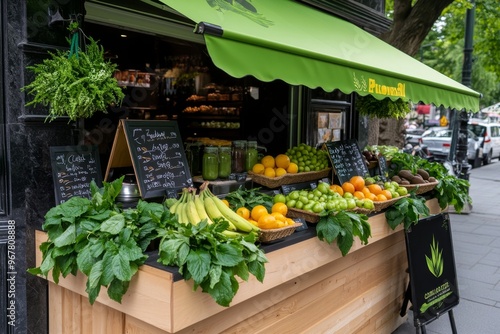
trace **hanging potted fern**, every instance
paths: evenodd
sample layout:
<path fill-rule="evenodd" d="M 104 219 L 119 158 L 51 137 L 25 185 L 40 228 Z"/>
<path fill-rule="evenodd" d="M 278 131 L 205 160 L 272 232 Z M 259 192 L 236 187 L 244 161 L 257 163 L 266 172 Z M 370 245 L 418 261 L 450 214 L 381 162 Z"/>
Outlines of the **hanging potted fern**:
<path fill-rule="evenodd" d="M 21 89 L 34 97 L 26 106 L 38 104 L 50 107 L 47 119 L 51 121 L 60 116 L 68 116 L 72 122 L 80 118 L 88 118 L 98 111 L 106 112 L 109 105 L 120 104 L 124 97 L 122 90 L 113 75 L 117 65 L 105 60 L 103 47 L 90 37 L 85 37 L 88 41 L 84 50 L 79 50 L 79 35 L 81 31 L 77 22 L 72 22 L 69 27 L 72 35 L 70 42 L 71 46 L 69 51 L 63 51 L 59 50 L 54 53 L 49 53 L 51 57 L 36 65 L 28 67 L 35 75 L 35 80 Z"/>

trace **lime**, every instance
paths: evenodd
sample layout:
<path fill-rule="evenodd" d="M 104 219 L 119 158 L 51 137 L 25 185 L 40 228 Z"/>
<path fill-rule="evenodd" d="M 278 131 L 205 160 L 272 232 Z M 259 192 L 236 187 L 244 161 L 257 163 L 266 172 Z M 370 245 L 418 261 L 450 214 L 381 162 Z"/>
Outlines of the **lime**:
<path fill-rule="evenodd" d="M 273 203 L 286 203 L 286 196 L 283 194 L 278 194 L 276 195 L 275 195 L 273 199 Z"/>

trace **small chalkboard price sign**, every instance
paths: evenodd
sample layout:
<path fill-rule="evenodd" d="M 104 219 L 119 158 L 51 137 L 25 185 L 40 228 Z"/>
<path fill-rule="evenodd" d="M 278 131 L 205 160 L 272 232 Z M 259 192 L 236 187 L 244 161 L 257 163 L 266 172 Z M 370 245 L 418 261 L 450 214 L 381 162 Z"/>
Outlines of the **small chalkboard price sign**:
<path fill-rule="evenodd" d="M 165 197 L 173 197 L 185 187 L 189 187 L 193 184 L 177 122 L 173 121 L 147 120 L 121 120 L 117 130 L 105 178 L 107 178 L 111 169 L 117 167 L 126 167 L 133 166 L 142 198 Z"/>
<path fill-rule="evenodd" d="M 351 177 L 358 175 L 363 177 L 370 174 L 356 140 L 350 139 L 351 140 L 328 142 L 324 144 L 327 151 L 335 173 L 339 180 L 340 184 L 349 181 Z"/>
<path fill-rule="evenodd" d="M 290 194 L 292 191 L 297 190 L 310 189 L 314 189 L 317 187 L 316 182 L 301 182 L 303 183 L 299 183 L 283 185 L 282 184 L 281 189 L 283 194 L 286 195 Z"/>
<path fill-rule="evenodd" d="M 413 305 L 414 318 L 415 324 L 419 327 L 434 320 L 441 315 L 449 311 L 451 321 L 452 317 L 451 309 L 459 303 L 459 298 L 452 239 L 450 221 L 448 212 L 421 219 L 409 229 L 405 231 L 405 236 L 410 275 L 411 301 Z"/>
<path fill-rule="evenodd" d="M 102 179 L 100 162 L 98 152 L 96 146 L 88 146 L 82 145 L 80 146 L 56 146 L 50 147 L 50 154 L 56 201 L 57 205 L 62 203 L 75 196 L 87 198 L 91 198 L 90 184 L 93 179 L 98 187 L 102 187 Z"/>
<path fill-rule="evenodd" d="M 379 174 L 380 176 L 383 181 L 387 181 L 388 177 L 387 162 L 385 156 L 381 155 L 379 155 L 377 159 L 378 160 L 378 164 Z"/>

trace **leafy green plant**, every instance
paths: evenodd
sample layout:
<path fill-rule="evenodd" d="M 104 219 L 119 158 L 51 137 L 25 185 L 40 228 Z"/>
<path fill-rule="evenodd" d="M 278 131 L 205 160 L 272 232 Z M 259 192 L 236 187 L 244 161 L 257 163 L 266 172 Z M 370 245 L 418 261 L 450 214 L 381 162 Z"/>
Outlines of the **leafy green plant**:
<path fill-rule="evenodd" d="M 266 207 L 270 211 L 273 204 L 273 197 L 261 192 L 259 188 L 245 189 L 241 187 L 235 191 L 231 192 L 224 197 L 230 204 L 236 208 L 245 207 L 250 210 L 254 207 L 258 205 L 262 205 Z"/>
<path fill-rule="evenodd" d="M 160 231 L 159 262 L 165 265 L 171 265 L 179 267 L 179 271 L 185 280 L 194 280 L 194 290 L 201 286 L 202 291 L 208 293 L 220 306 L 229 306 L 239 288 L 239 284 L 235 276 L 247 281 L 251 272 L 261 283 L 265 275 L 265 264 L 267 259 L 262 251 L 255 245 L 256 239 L 255 234 L 250 234 L 245 237 L 241 236 L 229 238 L 222 233 L 228 229 L 228 222 L 221 220 L 209 225 L 205 220 L 196 225 L 188 224 L 175 224 L 175 228 Z"/>
<path fill-rule="evenodd" d="M 335 240 L 343 256 L 347 255 L 351 248 L 354 242 L 354 236 L 358 237 L 364 245 L 368 244 L 368 239 L 371 235 L 371 228 L 368 222 L 368 218 L 366 215 L 345 211 L 340 211 L 336 212 L 332 211 L 325 211 L 320 214 L 320 218 L 316 227 L 317 235 L 319 239 L 330 244 Z"/>
<path fill-rule="evenodd" d="M 34 80 L 21 89 L 34 97 L 26 106 L 40 104 L 49 107 L 49 114 L 47 118 L 50 122 L 58 116 L 69 116 L 70 120 L 74 121 L 78 119 L 91 117 L 97 111 L 106 112 L 110 105 L 121 103 L 124 95 L 113 75 L 117 65 L 105 60 L 103 48 L 94 39 L 90 38 L 85 51 L 78 50 L 73 37 L 72 42 L 71 51 L 63 51 L 59 50 L 54 53 L 49 53 L 50 57 L 41 63 L 28 67 L 35 75 Z M 74 32 L 75 27 L 73 24 L 70 28 L 73 32 L 73 36 L 77 36 L 78 32 Z"/>
<path fill-rule="evenodd" d="M 410 196 L 401 198 L 397 201 L 391 206 L 386 209 L 385 214 L 386 220 L 389 226 L 394 230 L 398 225 L 403 224 L 405 229 L 409 229 L 412 224 L 417 224 L 420 217 L 424 217 L 429 216 L 429 209 L 426 205 L 426 201 L 425 198 L 418 196 L 413 192 L 411 192 Z"/>
<path fill-rule="evenodd" d="M 364 96 L 358 96 L 356 100 L 356 107 L 360 114 L 372 117 L 383 118 L 402 118 L 408 114 L 410 110 L 409 102 L 405 101 L 401 99 L 394 101 L 388 98 L 386 98 L 379 100 L 370 95 Z"/>
<path fill-rule="evenodd" d="M 73 197 L 67 201 L 53 208 L 46 214 L 44 223 L 42 227 L 48 234 L 48 241 L 41 244 L 40 249 L 43 255 L 41 266 L 28 271 L 33 274 L 47 276 L 51 270 L 55 284 L 59 282 L 60 274 L 64 277 L 70 274 L 76 275 L 78 269 L 87 276 L 86 290 L 92 305 L 99 294 L 101 286 L 107 287 L 109 298 L 119 302 L 127 290 L 129 282 L 138 269 L 145 261 L 147 257 L 144 253 L 151 240 L 157 237 L 156 229 L 161 226 L 165 211 L 161 204 L 140 201 L 135 209 L 127 209 L 123 211 L 115 204 L 115 199 L 120 191 L 123 177 L 111 183 L 105 183 L 102 189 L 98 188 L 94 181 L 91 185 L 92 199 Z"/>
<path fill-rule="evenodd" d="M 439 246 L 435 239 L 433 235 L 432 245 L 431 243 L 430 247 L 431 251 L 431 255 L 430 259 L 426 254 L 426 260 L 427 266 L 430 272 L 436 277 L 440 277 L 443 273 L 444 265 L 442 255 L 442 251 L 444 250 L 439 250 Z"/>
<path fill-rule="evenodd" d="M 110 183 L 105 182 L 101 189 L 92 181 L 91 186 L 91 199 L 74 197 L 50 210 L 46 215 L 42 227 L 47 233 L 49 239 L 41 244 L 42 260 L 40 267 L 28 269 L 30 273 L 47 277 L 51 271 L 54 282 L 58 285 L 60 276 L 76 275 L 79 270 L 87 276 L 86 289 L 91 305 L 95 302 L 102 286 L 107 287 L 108 297 L 120 303 L 132 278 L 147 259 L 146 249 L 153 241 L 160 240 L 158 261 L 166 265 L 176 265 L 186 280 L 193 280 L 195 289 L 199 286 L 213 297 L 216 302 L 223 306 L 228 306 L 238 290 L 239 285 L 235 275 L 247 281 L 251 272 L 261 283 L 264 279 L 266 258 L 262 250 L 255 244 L 257 236 L 253 234 L 243 235 L 237 233 L 227 234 L 228 223 L 222 220 L 210 225 L 206 220 L 196 225 L 179 223 L 177 219 L 164 205 L 140 200 L 136 207 L 123 210 L 114 202 L 122 187 L 123 177 Z"/>

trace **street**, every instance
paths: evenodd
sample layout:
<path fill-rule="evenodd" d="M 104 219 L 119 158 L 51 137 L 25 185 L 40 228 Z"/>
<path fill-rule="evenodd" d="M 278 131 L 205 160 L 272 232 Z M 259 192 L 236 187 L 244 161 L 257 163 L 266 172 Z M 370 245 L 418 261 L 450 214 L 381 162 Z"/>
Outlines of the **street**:
<path fill-rule="evenodd" d="M 500 221 L 499 217 L 500 203 L 500 162 L 494 160 L 492 164 L 478 168 L 472 169 L 470 177 L 470 193 L 473 202 L 472 211 L 468 214 L 451 214 L 452 235 L 459 289 L 460 302 L 453 310 L 457 332 L 461 334 L 495 334 L 500 333 Z M 445 314 L 425 327 L 428 334 L 445 334 L 452 333 L 448 314 Z M 407 334 L 416 332 L 410 310 L 408 321 L 397 329 L 393 334 Z"/>

